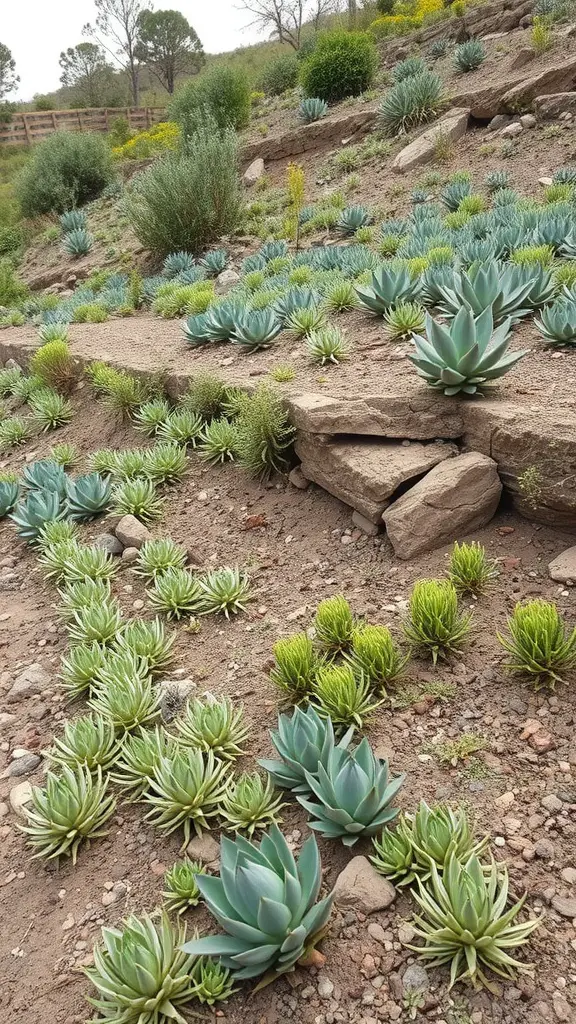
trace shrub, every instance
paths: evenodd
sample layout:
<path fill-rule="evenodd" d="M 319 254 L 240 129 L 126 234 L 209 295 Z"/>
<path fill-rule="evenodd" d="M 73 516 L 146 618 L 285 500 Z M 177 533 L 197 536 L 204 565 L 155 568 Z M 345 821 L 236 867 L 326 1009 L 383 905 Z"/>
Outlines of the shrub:
<path fill-rule="evenodd" d="M 377 40 L 393 36 L 402 35 L 417 27 L 418 23 L 415 18 L 407 15 L 387 15 L 373 21 L 370 26 L 370 34 Z"/>
<path fill-rule="evenodd" d="M 260 385 L 252 396 L 244 396 L 241 400 L 238 420 L 237 453 L 240 464 L 255 476 L 266 478 L 274 472 L 281 472 L 286 468 L 287 462 L 286 452 L 292 442 L 294 433 L 280 399 L 277 394 L 265 385 Z"/>
<path fill-rule="evenodd" d="M 30 370 L 31 374 L 40 378 L 44 384 L 59 391 L 69 391 L 78 379 L 78 374 L 73 357 L 66 341 L 53 341 L 46 343 L 34 353 L 30 361 Z"/>
<path fill-rule="evenodd" d="M 280 56 L 266 64 L 260 78 L 259 85 L 267 96 L 277 96 L 288 90 L 297 87 L 299 64 L 296 54 L 289 53 Z"/>
<path fill-rule="evenodd" d="M 359 95 L 371 85 L 377 65 L 377 55 L 375 46 L 368 34 L 360 32 L 335 31 L 320 36 L 314 51 L 303 63 L 300 74 L 300 81 L 307 96 L 320 98 L 328 102 L 334 102 L 349 96 Z"/>
<path fill-rule="evenodd" d="M 224 130 L 231 127 L 237 130 L 243 128 L 249 123 L 251 110 L 251 95 L 249 82 L 244 70 L 215 64 L 198 82 L 191 80 L 178 90 L 169 108 L 169 117 L 180 126 L 184 136 L 188 138 L 201 127 L 207 116 L 216 122 L 220 129 Z"/>
<path fill-rule="evenodd" d="M 570 629 L 554 603 L 539 599 L 517 603 L 508 621 L 508 635 L 497 634 L 500 642 L 510 657 L 507 667 L 509 671 L 532 677 L 536 688 L 547 687 L 554 689 L 556 682 L 563 682 L 561 673 L 570 670 L 576 662 L 576 629 Z"/>
<path fill-rule="evenodd" d="M 404 79 L 391 88 L 385 97 L 380 108 L 380 121 L 386 132 L 392 135 L 404 132 L 436 116 L 442 104 L 442 82 L 437 74 L 426 71 L 418 75 Z"/>
<path fill-rule="evenodd" d="M 125 117 L 119 116 L 113 120 L 108 133 L 108 141 L 112 147 L 121 147 L 131 138 L 133 134 L 128 121 Z"/>
<path fill-rule="evenodd" d="M 9 256 L 18 253 L 24 242 L 24 238 L 22 230 L 19 226 L 4 226 L 0 225 L 0 257 Z"/>
<path fill-rule="evenodd" d="M 180 140 L 180 129 L 177 124 L 170 122 L 162 122 L 145 131 L 140 132 L 127 140 L 121 145 L 117 145 L 113 150 L 114 157 L 124 159 L 145 159 L 163 152 L 176 149 Z"/>
<path fill-rule="evenodd" d="M 109 183 L 114 175 L 110 150 L 104 138 L 96 134 L 56 132 L 37 146 L 16 181 L 16 191 L 24 216 L 32 217 L 52 212 L 60 213 L 96 198 Z"/>
<path fill-rule="evenodd" d="M 237 165 L 237 141 L 234 131 L 228 130 L 221 135 L 208 126 L 193 134 L 188 152 L 169 155 L 159 160 L 136 179 L 132 193 L 127 202 L 127 215 L 138 238 L 148 248 L 161 256 L 179 249 L 192 250 L 202 247 L 221 235 L 233 231 L 238 222 L 241 208 L 241 197 Z"/>
<path fill-rule="evenodd" d="M 531 33 L 531 44 L 538 55 L 550 49 L 552 42 L 552 33 L 547 18 L 543 16 L 535 16 L 533 22 Z"/>
<path fill-rule="evenodd" d="M 12 306 L 16 304 L 26 297 L 28 293 L 28 289 L 26 285 L 17 279 L 12 266 L 8 260 L 0 260 L 0 306 Z"/>

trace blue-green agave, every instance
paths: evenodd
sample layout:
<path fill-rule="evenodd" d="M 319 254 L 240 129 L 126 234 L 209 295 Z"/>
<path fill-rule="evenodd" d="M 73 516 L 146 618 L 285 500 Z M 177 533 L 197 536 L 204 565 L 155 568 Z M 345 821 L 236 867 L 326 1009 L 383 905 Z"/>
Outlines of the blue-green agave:
<path fill-rule="evenodd" d="M 372 273 L 370 286 L 366 287 L 356 286 L 356 291 L 362 306 L 379 315 L 383 315 L 390 307 L 401 301 L 409 301 L 417 298 L 419 293 L 419 283 L 413 280 L 405 267 L 389 267 L 383 266 Z"/>
<path fill-rule="evenodd" d="M 326 766 L 334 748 L 347 749 L 355 730 L 351 727 L 336 744 L 333 724 L 329 716 L 322 719 L 314 707 L 310 706 L 304 710 L 296 706 L 292 715 L 278 715 L 278 731 L 271 731 L 271 740 L 282 760 L 261 759 L 257 762 L 267 770 L 278 785 L 298 793 L 310 793 L 310 786 L 307 778 L 307 774 L 317 774 L 319 766 Z"/>
<path fill-rule="evenodd" d="M 94 472 L 77 477 L 75 480 L 67 480 L 67 512 L 71 519 L 80 521 L 92 519 L 106 511 L 110 503 L 111 493 L 111 480 Z"/>

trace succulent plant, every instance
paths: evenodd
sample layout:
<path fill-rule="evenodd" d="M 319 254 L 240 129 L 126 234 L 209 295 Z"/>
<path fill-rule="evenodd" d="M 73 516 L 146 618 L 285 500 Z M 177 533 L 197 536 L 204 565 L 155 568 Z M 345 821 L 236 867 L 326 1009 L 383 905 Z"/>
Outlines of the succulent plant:
<path fill-rule="evenodd" d="M 158 494 L 152 480 L 137 477 L 133 479 L 124 481 L 114 487 L 111 493 L 111 511 L 117 515 L 131 514 L 145 523 L 160 518 L 164 508 L 164 501 Z"/>
<path fill-rule="evenodd" d="M 372 219 L 370 214 L 366 207 L 359 205 L 345 207 L 341 212 L 337 225 L 338 231 L 344 235 L 352 235 L 361 227 L 369 224 Z"/>
<path fill-rule="evenodd" d="M 95 643 L 106 645 L 112 642 L 122 627 L 122 611 L 115 600 L 110 600 L 105 603 L 87 605 L 71 614 L 69 625 L 69 636 L 72 643 L 84 645 Z"/>
<path fill-rule="evenodd" d="M 87 223 L 86 214 L 82 209 L 73 209 L 63 213 L 59 218 L 60 226 L 65 234 L 75 230 L 81 230 L 85 228 Z"/>
<path fill-rule="evenodd" d="M 326 766 L 320 763 L 316 774 L 306 772 L 306 781 L 313 797 L 297 794 L 298 801 L 313 818 L 308 824 L 327 838 L 340 838 L 345 846 L 353 846 L 361 836 L 371 836 L 395 818 L 398 812 L 390 805 L 406 776 L 400 775 L 390 781 L 387 762 L 376 757 L 366 737 L 353 751 L 334 746 L 328 757 Z"/>
<path fill-rule="evenodd" d="M 44 571 L 44 579 L 53 579 L 57 584 L 65 577 L 68 559 L 74 556 L 79 546 L 78 542 L 74 539 L 67 539 L 51 545 L 44 545 L 37 561 Z"/>
<path fill-rule="evenodd" d="M 71 402 L 56 392 L 48 388 L 42 387 L 33 393 L 29 400 L 29 404 L 34 416 L 35 421 L 43 432 L 62 426 L 72 420 L 73 410 Z"/>
<path fill-rule="evenodd" d="M 502 376 L 525 355 L 527 351 L 507 352 L 510 342 L 510 318 L 506 319 L 494 332 L 492 311 L 489 306 L 476 319 L 468 306 L 463 305 L 449 327 L 440 324 L 426 314 L 426 337 L 414 335 L 415 354 L 409 356 L 421 376 L 434 388 L 442 390 L 445 395 L 452 396 L 460 393 L 473 394 L 492 381 Z"/>
<path fill-rule="evenodd" d="M 274 645 L 273 650 L 275 664 L 269 675 L 275 684 L 291 701 L 298 702 L 309 696 L 318 666 L 318 659 L 312 641 L 305 632 L 279 639 Z"/>
<path fill-rule="evenodd" d="M 65 514 L 65 507 L 58 492 L 45 490 L 30 491 L 23 502 L 16 504 L 10 516 L 17 526 L 19 536 L 31 544 L 37 543 L 41 530 L 48 523 L 63 518 Z"/>
<path fill-rule="evenodd" d="M 232 761 L 246 752 L 241 748 L 248 735 L 248 729 L 243 721 L 243 707 L 235 708 L 231 700 L 225 697 L 220 700 L 213 698 L 204 702 L 196 699 L 188 701 L 184 715 L 176 720 L 180 744 L 206 752 L 212 752 L 218 759 Z"/>
<path fill-rule="evenodd" d="M 314 626 L 317 643 L 325 651 L 332 654 L 347 650 L 351 645 L 355 624 L 354 617 L 348 601 L 341 594 L 324 600 L 318 606 L 314 622 Z"/>
<path fill-rule="evenodd" d="M 441 191 L 440 198 L 443 204 L 451 211 L 457 211 L 462 201 L 472 193 L 472 186 L 470 178 L 463 179 L 450 180 Z"/>
<path fill-rule="evenodd" d="M 476 70 L 484 61 L 486 57 L 486 51 L 483 42 L 478 39 L 470 38 L 456 47 L 453 56 L 453 63 L 455 70 L 461 73 L 466 73 Z"/>
<path fill-rule="evenodd" d="M 415 919 L 415 933 L 426 941 L 424 947 L 411 946 L 431 967 L 450 963 L 450 988 L 458 981 L 469 980 L 474 987 L 491 986 L 484 969 L 490 970 L 506 979 L 513 979 L 516 975 L 530 970 L 529 966 L 512 958 L 507 951 L 526 944 L 529 936 L 540 924 L 541 918 L 515 923 L 525 901 L 525 896 L 508 909 L 508 874 L 505 865 L 496 865 L 493 861 L 488 872 L 473 854 L 462 864 L 453 851 L 448 858 L 442 874 L 432 862 L 430 879 L 425 883 L 418 881 L 418 890 L 413 894 L 422 911 Z"/>
<path fill-rule="evenodd" d="M 52 747 L 47 751 L 47 756 L 50 761 L 59 766 L 66 765 L 73 769 L 83 766 L 93 773 L 99 769 L 107 773 L 119 755 L 119 747 L 113 724 L 107 719 L 99 715 L 89 714 L 65 723 L 63 734 L 55 736 Z"/>
<path fill-rule="evenodd" d="M 423 579 L 415 582 L 409 603 L 408 617 L 404 625 L 404 630 L 408 640 L 418 649 L 423 650 L 431 655 L 435 665 L 438 658 L 451 653 L 458 653 L 470 631 L 471 613 L 459 613 L 457 593 L 453 583 L 448 580 Z"/>
<path fill-rule="evenodd" d="M 554 344 L 576 344 L 576 300 L 562 297 L 551 305 L 540 310 L 539 319 L 534 320 L 535 326 L 547 341 Z"/>
<path fill-rule="evenodd" d="M 383 315 L 392 307 L 403 301 L 410 301 L 418 297 L 419 287 L 417 282 L 413 280 L 405 267 L 389 267 L 383 266 L 372 274 L 370 287 L 356 287 L 356 291 L 362 306 L 379 315 Z"/>
<path fill-rule="evenodd" d="M 216 759 L 211 751 L 205 754 L 190 747 L 177 748 L 173 754 L 159 758 L 150 781 L 150 788 L 144 795 L 144 800 L 153 806 L 145 817 L 167 835 L 181 827 L 184 832 L 183 850 L 190 843 L 192 829 L 198 835 L 210 828 L 209 819 L 216 816 L 229 783 L 229 766 L 227 762 Z"/>
<path fill-rule="evenodd" d="M 265 385 L 260 385 L 250 397 L 243 396 L 238 398 L 236 405 L 238 416 L 236 421 L 237 431 L 237 441 L 236 448 L 238 460 L 251 474 L 265 480 L 274 472 L 280 472 L 287 467 L 286 451 L 292 443 L 295 433 L 279 395 Z"/>
<path fill-rule="evenodd" d="M 498 574 L 495 563 L 487 557 L 485 547 L 474 541 L 469 544 L 455 542 L 450 557 L 449 577 L 458 591 L 471 593 L 477 595 L 483 593 Z"/>
<path fill-rule="evenodd" d="M 131 915 L 122 922 L 123 928 L 102 928 L 102 945 L 95 945 L 93 952 L 94 965 L 84 968 L 84 972 L 98 992 L 98 997 L 89 997 L 89 1001 L 98 1011 L 97 1020 L 120 1021 L 124 1024 L 185 1024 L 185 1019 L 178 1009 L 195 998 L 197 986 L 193 978 L 195 957 L 184 953 L 181 948 L 186 936 L 186 927 L 180 921 L 176 929 L 164 913 L 156 921 L 146 914 L 139 917 Z"/>
<path fill-rule="evenodd" d="M 337 326 L 326 326 L 311 331 L 306 339 L 306 346 L 309 354 L 313 360 L 323 366 L 329 364 L 337 365 L 347 357 L 349 349 L 343 332 Z"/>
<path fill-rule="evenodd" d="M 372 841 L 374 853 L 369 857 L 377 871 L 393 882 L 396 887 L 408 886 L 416 880 L 416 874 L 413 868 L 414 853 L 409 830 L 405 830 L 401 827 L 403 819 L 401 819 L 397 829 L 392 830 L 387 827 L 383 829 L 380 837 L 374 837 Z"/>
<path fill-rule="evenodd" d="M 139 800 L 150 787 L 150 780 L 162 758 L 172 758 L 177 750 L 177 741 L 156 724 L 153 730 L 142 729 L 133 733 L 125 733 L 118 758 L 110 777 L 112 781 L 126 792 L 129 800 Z"/>
<path fill-rule="evenodd" d="M 170 569 L 183 569 L 187 561 L 187 553 L 185 549 L 170 538 L 161 538 L 144 542 L 139 551 L 137 563 L 137 571 L 142 575 L 152 580 L 163 573 Z"/>
<path fill-rule="evenodd" d="M 204 614 L 213 613 L 223 613 L 228 619 L 232 615 L 244 610 L 246 602 L 250 599 L 249 580 L 246 574 L 241 572 L 237 567 L 223 567 L 208 573 L 199 580 L 204 602 L 203 610 Z"/>
<path fill-rule="evenodd" d="M 433 863 L 440 871 L 444 869 L 451 856 L 455 856 L 458 861 L 465 862 L 472 856 L 479 856 L 488 845 L 489 837 L 485 836 L 475 842 L 473 830 L 469 824 L 465 808 L 452 809 L 448 804 L 441 804 L 431 807 L 422 799 L 415 815 L 406 815 L 399 826 L 410 838 L 413 849 L 413 868 L 423 881 L 429 878 Z"/>
<path fill-rule="evenodd" d="M 206 424 L 200 438 L 198 449 L 200 457 L 212 465 L 233 461 L 235 457 L 235 447 L 237 439 L 236 425 L 223 416 Z"/>
<path fill-rule="evenodd" d="M 92 709 L 111 721 L 117 733 L 131 732 L 149 724 L 158 717 L 161 695 L 154 687 L 150 676 L 146 674 L 148 669 L 145 659 L 132 658 L 132 662 L 137 670 L 130 674 L 116 672 L 109 659 L 100 670 L 98 681 L 93 688 L 89 705 Z M 124 653 L 122 657 L 126 663 L 131 663 Z"/>
<path fill-rule="evenodd" d="M 160 619 L 156 618 L 152 620 L 129 619 L 114 642 L 112 649 L 119 652 L 129 652 L 137 658 L 145 659 L 151 674 L 156 675 L 166 668 L 172 660 L 172 649 L 176 634 L 167 634 L 164 624 Z"/>
<path fill-rule="evenodd" d="M 85 228 L 80 228 L 69 231 L 64 235 L 62 247 L 65 253 L 73 257 L 81 257 L 87 255 L 90 251 L 93 245 L 94 238 Z"/>
<path fill-rule="evenodd" d="M 440 38 L 434 41 L 430 48 L 429 55 L 432 60 L 437 60 L 445 56 L 448 48 L 448 40 Z"/>
<path fill-rule="evenodd" d="M 264 781 L 258 772 L 244 773 L 231 783 L 222 801 L 221 813 L 225 821 L 225 827 L 231 830 L 245 832 L 251 839 L 256 830 L 264 830 L 272 824 L 282 822 L 279 813 L 284 805 L 281 797 L 276 794 L 270 776 Z"/>
<path fill-rule="evenodd" d="M 133 421 L 136 427 L 148 436 L 154 436 L 170 414 L 171 409 L 167 400 L 163 398 L 158 398 L 149 400 L 135 410 L 133 414 Z"/>
<path fill-rule="evenodd" d="M 221 877 L 197 876 L 197 884 L 209 910 L 227 934 L 192 940 L 183 947 L 184 951 L 194 955 L 217 957 L 222 966 L 233 971 L 237 980 L 265 975 L 261 985 L 294 968 L 298 961 L 305 959 L 324 935 L 332 907 L 333 895 L 328 896 L 316 903 L 321 887 L 321 866 L 316 841 L 312 835 L 306 840 L 297 863 L 281 831 L 274 824 L 258 845 L 239 837 L 233 841 L 223 837 L 221 841 Z"/>
<path fill-rule="evenodd" d="M 34 856 L 50 860 L 69 855 L 75 865 L 80 844 L 107 835 L 105 826 L 114 812 L 116 804 L 115 799 L 107 794 L 108 781 L 104 780 L 99 767 L 94 775 L 86 768 L 78 767 L 74 769 L 64 765 L 59 776 L 48 771 L 44 788 L 33 786 L 31 793 L 31 806 L 26 807 L 27 825 L 19 826 L 29 837 L 28 843 L 37 850 Z"/>
<path fill-rule="evenodd" d="M 424 71 L 419 74 L 411 76 L 395 84 L 386 94 L 379 110 L 379 120 L 384 130 L 391 136 L 407 132 L 412 128 L 431 119 L 437 115 L 443 103 L 442 81 L 439 76 L 430 71 Z"/>
<path fill-rule="evenodd" d="M 67 513 L 73 520 L 80 521 L 90 520 L 107 510 L 111 496 L 111 485 L 108 479 L 95 472 L 79 476 L 74 480 L 66 480 L 67 506 Z"/>
<path fill-rule="evenodd" d="M 537 689 L 544 687 L 554 688 L 557 682 L 563 682 L 561 673 L 570 669 L 576 662 L 576 628 L 570 630 L 554 603 L 541 599 L 536 599 L 517 603 L 512 614 L 508 619 L 508 635 L 497 634 L 500 642 L 510 657 L 507 667 L 510 671 L 531 677 Z"/>
<path fill-rule="evenodd" d="M 30 426 L 28 422 L 19 417 L 14 416 L 0 421 L 0 451 L 6 450 L 24 443 L 30 438 L 31 434 Z"/>
<path fill-rule="evenodd" d="M 415 333 L 421 332 L 425 326 L 425 309 L 417 302 L 400 301 L 396 306 L 390 308 L 384 315 L 387 332 L 392 339 L 404 339 L 409 338 Z"/>
<path fill-rule="evenodd" d="M 443 311 L 452 316 L 458 313 L 463 304 L 468 306 L 474 315 L 478 316 L 489 307 L 495 323 L 510 317 L 515 321 L 529 313 L 530 305 L 523 305 L 533 285 L 534 272 L 528 276 L 518 274 L 517 268 L 512 266 L 504 267 L 493 260 L 485 264 L 475 264 L 467 271 L 454 271 L 453 282 L 447 286 L 440 286 L 442 298 L 440 305 Z"/>
<path fill-rule="evenodd" d="M 203 428 L 203 419 L 191 410 L 184 407 L 172 412 L 158 430 L 158 437 L 164 441 L 181 445 L 195 447 L 198 438 Z"/>
<path fill-rule="evenodd" d="M 163 277 L 170 280 L 177 277 L 184 272 L 192 270 L 195 266 L 195 262 L 193 257 L 190 253 L 183 251 L 171 253 L 164 260 L 162 271 Z"/>
<path fill-rule="evenodd" d="M 19 494 L 19 486 L 17 482 L 8 480 L 6 481 L 0 481 L 0 518 L 4 517 L 13 510 L 18 500 Z"/>
<path fill-rule="evenodd" d="M 165 872 L 164 879 L 165 888 L 162 894 L 168 911 L 175 911 L 180 915 L 191 907 L 197 906 L 200 901 L 200 892 L 196 883 L 196 875 L 203 873 L 203 867 L 201 862 L 184 858 L 183 860 L 175 862 L 172 867 Z"/>
<path fill-rule="evenodd" d="M 59 613 L 65 619 L 69 619 L 75 611 L 83 609 L 86 605 L 105 603 L 111 600 L 111 593 L 110 582 L 108 578 L 100 578 L 92 579 L 88 577 L 75 581 L 66 581 L 63 589 L 59 591 L 60 604 Z M 64 539 L 55 543 L 52 547 L 67 543 Z"/>
<path fill-rule="evenodd" d="M 320 715 L 329 717 L 336 727 L 340 727 L 354 725 L 361 729 L 366 718 L 383 702 L 373 697 L 370 681 L 362 676 L 356 677 L 350 665 L 321 665 L 317 671 L 313 686 L 313 699 Z"/>
<path fill-rule="evenodd" d="M 67 582 L 71 582 L 89 579 L 94 580 L 110 580 L 116 571 L 116 566 L 111 555 L 102 548 L 95 545 L 84 545 L 76 543 L 70 549 L 63 568 L 63 575 Z"/>
<path fill-rule="evenodd" d="M 70 700 L 73 700 L 88 693 L 99 677 L 99 673 L 105 662 L 106 656 L 105 648 L 96 642 L 73 647 L 61 658 L 60 685 L 65 689 Z"/>
<path fill-rule="evenodd" d="M 230 971 L 211 959 L 203 957 L 198 960 L 193 969 L 192 976 L 195 983 L 195 998 L 211 1007 L 217 1002 L 225 1001 L 238 990 L 234 986 Z"/>
<path fill-rule="evenodd" d="M 257 311 L 246 311 L 237 318 L 231 340 L 242 347 L 244 351 L 249 352 L 268 347 L 272 344 L 282 329 L 282 325 L 277 319 L 272 309 Z"/>
<path fill-rule="evenodd" d="M 395 680 L 402 670 L 408 660 L 408 656 L 403 656 L 397 647 L 388 628 L 381 625 L 362 624 L 353 629 L 351 649 L 347 656 L 356 675 L 363 677 L 373 686 L 377 687 L 381 692 L 385 693 L 387 685 Z"/>
<path fill-rule="evenodd" d="M 311 305 L 311 306 L 299 308 L 293 311 L 289 316 L 286 322 L 286 327 L 296 339 L 306 337 L 324 328 L 326 324 L 326 312 L 322 305 Z"/>
<path fill-rule="evenodd" d="M 146 460 L 146 476 L 155 484 L 161 485 L 174 483 L 182 478 L 186 472 L 187 462 L 186 449 L 177 443 L 173 442 L 158 443 L 152 448 L 147 451 Z"/>
<path fill-rule="evenodd" d="M 511 177 L 509 172 L 500 168 L 499 170 L 495 170 L 486 175 L 484 182 L 489 193 L 492 194 L 496 193 L 504 189 L 510 188 L 512 182 Z"/>
<path fill-rule="evenodd" d="M 314 97 L 310 97 L 302 100 L 299 107 L 299 118 L 303 123 L 308 124 L 317 121 L 326 115 L 328 111 L 328 105 L 324 100 Z"/>
<path fill-rule="evenodd" d="M 62 442 L 52 446 L 50 453 L 50 459 L 56 462 L 65 469 L 70 468 L 76 464 L 79 458 L 79 453 L 76 445 L 70 442 Z"/>
<path fill-rule="evenodd" d="M 154 576 L 153 589 L 146 591 L 152 606 L 156 611 L 164 612 L 168 618 L 180 619 L 184 615 L 194 615 L 203 611 L 205 607 L 204 593 L 200 585 L 200 581 L 184 568 L 169 568 Z"/>
<path fill-rule="evenodd" d="M 202 267 L 211 274 L 216 275 L 221 273 L 226 268 L 228 261 L 228 255 L 225 249 L 222 248 L 206 252 L 200 261 Z"/>
<path fill-rule="evenodd" d="M 324 292 L 323 305 L 324 309 L 329 313 L 339 313 L 355 309 L 358 305 L 358 300 L 353 283 L 347 280 L 338 280 L 329 285 Z"/>
<path fill-rule="evenodd" d="M 317 773 L 319 765 L 327 766 L 329 757 L 334 748 L 347 749 L 355 730 L 351 728 L 336 742 L 332 721 L 329 717 L 321 718 L 314 706 L 308 706 L 304 712 L 300 707 L 295 708 L 291 718 L 286 715 L 278 715 L 278 729 L 270 733 L 272 743 L 282 760 L 259 759 L 258 764 L 269 772 L 276 784 L 298 793 L 310 793 L 307 775 Z"/>
<path fill-rule="evenodd" d="M 52 460 L 44 459 L 30 463 L 23 468 L 22 475 L 22 486 L 29 491 L 54 491 L 63 498 L 66 493 L 67 477 L 61 465 Z"/>

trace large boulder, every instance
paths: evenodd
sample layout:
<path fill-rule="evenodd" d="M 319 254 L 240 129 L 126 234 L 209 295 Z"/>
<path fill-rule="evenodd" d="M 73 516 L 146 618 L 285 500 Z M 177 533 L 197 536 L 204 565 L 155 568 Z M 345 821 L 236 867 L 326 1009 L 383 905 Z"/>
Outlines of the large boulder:
<path fill-rule="evenodd" d="M 408 482 L 417 479 L 440 462 L 456 454 L 456 447 L 450 444 L 439 442 L 428 444 L 410 443 L 406 446 L 395 442 L 359 439 L 347 441 L 326 442 L 314 435 L 299 435 L 296 444 L 296 451 L 302 463 L 301 468 L 303 475 L 358 511 L 372 523 L 379 523 L 383 511 L 399 488 Z"/>
<path fill-rule="evenodd" d="M 245 185 L 249 187 L 257 183 L 263 176 L 265 172 L 265 167 L 264 160 L 260 157 L 256 157 L 248 166 L 243 175 L 243 181 Z"/>
<path fill-rule="evenodd" d="M 550 576 L 555 581 L 572 584 L 576 583 L 576 546 L 572 546 L 561 553 L 554 559 L 550 562 L 548 567 Z"/>
<path fill-rule="evenodd" d="M 535 97 L 533 104 L 534 113 L 539 120 L 549 120 L 558 118 L 560 114 L 567 112 L 572 114 L 576 114 L 576 91 L 563 92 L 546 95 L 540 95 Z"/>
<path fill-rule="evenodd" d="M 476 452 L 470 452 L 439 464 L 421 480 L 386 509 L 382 517 L 396 556 L 405 559 L 440 546 L 486 525 L 495 513 L 500 499 L 502 488 L 495 460 Z"/>
<path fill-rule="evenodd" d="M 470 108 L 460 108 L 454 107 L 449 110 L 439 121 L 425 131 L 398 153 L 393 162 L 392 169 L 397 173 L 405 173 L 414 167 L 430 162 L 435 156 L 436 146 L 439 139 L 447 139 L 455 141 L 462 137 L 467 129 L 470 113 Z"/>
<path fill-rule="evenodd" d="M 291 421 L 299 431 L 315 434 L 355 434 L 398 439 L 427 440 L 438 438 L 456 439 L 464 433 L 462 406 L 450 399 L 429 390 L 411 394 L 386 395 L 357 392 L 350 392 L 342 396 L 332 396 L 309 392 L 291 397 L 288 402 Z"/>

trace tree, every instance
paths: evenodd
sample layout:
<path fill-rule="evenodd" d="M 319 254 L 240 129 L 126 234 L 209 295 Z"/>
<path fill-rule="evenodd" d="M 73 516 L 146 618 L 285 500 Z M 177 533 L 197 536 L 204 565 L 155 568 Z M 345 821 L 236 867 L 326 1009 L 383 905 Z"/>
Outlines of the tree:
<path fill-rule="evenodd" d="M 9 48 L 4 44 L 0 42 L 0 101 L 8 93 L 14 90 L 20 79 L 15 72 L 16 65 Z"/>
<path fill-rule="evenodd" d="M 73 88 L 77 94 L 81 104 L 90 107 L 96 107 L 102 105 L 104 99 L 103 94 L 105 87 L 109 82 L 109 69 L 103 49 L 98 45 L 87 41 L 61 52 L 59 62 L 62 72 L 60 80 L 62 85 Z"/>
<path fill-rule="evenodd" d="M 136 50 L 137 58 L 148 66 L 171 96 L 174 91 L 177 75 L 184 73 L 197 73 L 205 62 L 205 57 L 202 45 L 196 32 L 180 12 L 173 10 L 143 11 L 139 18 L 139 39 Z"/>
<path fill-rule="evenodd" d="M 302 28 L 305 22 L 311 22 L 317 31 L 323 17 L 340 9 L 340 0 L 242 0 L 242 8 L 255 16 L 249 27 L 255 26 L 264 31 L 268 31 L 282 43 L 287 43 L 296 50 L 300 48 Z"/>
<path fill-rule="evenodd" d="M 139 103 L 139 67 L 136 52 L 138 40 L 140 15 L 151 8 L 150 0 L 94 0 L 97 13 L 95 25 L 87 24 L 84 28 L 83 33 L 97 40 L 104 48 L 127 73 L 129 77 L 133 102 L 136 107 Z"/>

